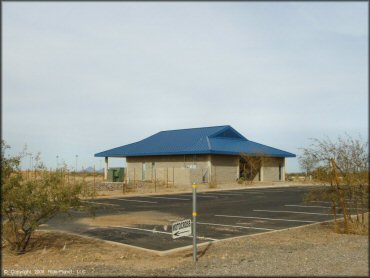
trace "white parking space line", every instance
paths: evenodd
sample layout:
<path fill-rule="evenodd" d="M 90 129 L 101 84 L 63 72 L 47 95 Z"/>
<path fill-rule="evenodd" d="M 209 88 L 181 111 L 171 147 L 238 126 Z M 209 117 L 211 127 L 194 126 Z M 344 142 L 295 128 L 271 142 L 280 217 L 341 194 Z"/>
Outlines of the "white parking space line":
<path fill-rule="evenodd" d="M 173 197 L 160 197 L 148 196 L 144 196 L 147 198 L 151 198 L 162 199 L 177 200 L 181 200 L 188 201 L 192 199 L 188 199 Z"/>
<path fill-rule="evenodd" d="M 255 219 L 269 220 L 276 221 L 281 221 L 294 222 L 311 223 L 315 223 L 318 221 L 302 220 L 285 219 L 275 218 L 270 218 L 258 217 L 244 216 L 240 216 L 222 215 L 216 215 L 214 216 L 220 217 L 237 218 Z"/>
<path fill-rule="evenodd" d="M 170 232 L 157 231 L 156 229 L 146 229 L 133 227 L 121 226 L 112 226 L 110 227 L 121 228 L 135 230 L 145 231 L 153 233 L 157 233 L 169 235 L 172 235 L 172 233 Z M 200 239 L 216 241 L 217 239 L 207 237 L 197 236 L 198 239 Z M 187 236 L 185 237 L 190 237 L 192 238 L 194 236 Z"/>
<path fill-rule="evenodd" d="M 82 202 L 96 204 L 102 205 L 115 206 L 121 206 L 117 204 L 103 203 L 99 202 L 87 201 L 80 201 Z"/>
<path fill-rule="evenodd" d="M 224 193 L 212 192 L 212 194 L 214 194 L 224 196 L 241 196 L 244 194 L 234 194 Z"/>
<path fill-rule="evenodd" d="M 252 191 L 248 192 L 243 192 L 243 194 L 265 194 L 262 192 L 257 192 Z"/>
<path fill-rule="evenodd" d="M 293 207 L 291 206 L 298 207 L 308 207 L 319 208 L 323 208 L 332 209 L 332 207 L 330 206 L 313 206 L 297 205 L 286 205 L 284 206 L 288 206 Z M 355 207 L 347 207 L 347 209 L 355 209 Z M 336 209 L 341 209 L 341 207 L 337 206 Z"/>
<path fill-rule="evenodd" d="M 286 191 L 282 190 L 257 190 L 254 192 L 288 192 L 285 190 Z"/>
<path fill-rule="evenodd" d="M 330 208 L 332 207 L 324 206 L 316 206 L 312 205 L 314 206 L 308 205 L 285 205 L 283 206 L 294 207 L 306 207 L 311 208 L 309 207 L 316 208 Z"/>
<path fill-rule="evenodd" d="M 333 202 L 329 201 L 311 201 L 309 202 L 316 203 L 325 203 L 330 204 Z M 349 200 L 346 199 L 347 203 Z M 350 202 L 348 203 L 354 203 L 352 202 L 354 201 Z"/>
<path fill-rule="evenodd" d="M 197 222 L 197 224 L 204 225 L 219 226 L 228 227 L 232 227 L 246 229 L 250 229 L 265 230 L 272 231 L 270 230 L 274 230 L 276 229 L 261 228 L 246 226 L 229 225 L 221 224 L 211 223 L 201 222 Z"/>
<path fill-rule="evenodd" d="M 202 198 L 219 198 L 219 196 L 212 195 L 208 195 L 208 193 L 206 196 L 204 195 L 197 194 L 197 199 L 198 197 L 200 198 L 204 197 Z"/>
<path fill-rule="evenodd" d="M 157 203 L 159 202 L 149 201 L 137 200 L 123 199 L 117 199 L 119 198 L 113 200 L 118 200 L 132 202 L 136 202 L 151 203 Z"/>
<path fill-rule="evenodd" d="M 254 210 L 252 211 L 260 212 L 264 212 L 281 213 L 289 213 L 302 214 L 319 215 L 331 215 L 333 214 L 321 213 L 305 212 L 289 211 L 270 210 Z"/>
<path fill-rule="evenodd" d="M 246 190 L 242 192 L 245 193 L 267 193 L 265 192 L 269 193 L 280 192 L 285 192 L 287 191 L 279 190 Z"/>
<path fill-rule="evenodd" d="M 154 229 L 149 229 L 137 228 L 133 227 L 121 226 L 112 226 L 110 227 L 121 228 L 135 230 L 145 231 L 155 233 L 166 234 L 170 235 L 173 233 L 168 232 L 158 231 Z"/>
<path fill-rule="evenodd" d="M 284 190 L 279 190 L 282 192 L 305 192 L 309 190 L 310 189 L 288 189 Z M 272 191 L 274 190 L 269 190 Z"/>

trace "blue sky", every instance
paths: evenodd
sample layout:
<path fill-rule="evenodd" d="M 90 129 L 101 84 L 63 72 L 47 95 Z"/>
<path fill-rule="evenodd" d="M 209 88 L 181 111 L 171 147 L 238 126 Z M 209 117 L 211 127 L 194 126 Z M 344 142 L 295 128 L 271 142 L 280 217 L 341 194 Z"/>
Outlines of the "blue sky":
<path fill-rule="evenodd" d="M 62 2 L 46 3 L 6 2 L 2 4 L 3 28 L 2 33 L 3 45 L 2 130 L 4 139 L 12 148 L 13 153 L 20 152 L 26 143 L 30 152 L 40 152 L 47 166 L 54 168 L 57 162 L 65 161 L 71 168 L 75 167 L 75 155 L 78 154 L 78 167 L 103 166 L 102 158 L 93 158 L 94 153 L 140 140 L 162 130 L 229 124 L 249 139 L 300 155 L 299 148 L 307 146 L 310 138 L 336 137 L 346 132 L 353 136 L 360 135 L 367 140 L 368 120 L 368 2 L 266 2 L 262 3 L 248 2 L 171 2 L 109 2 Z M 288 158 L 286 171 L 293 172 L 300 170 L 296 158 Z M 118 166 L 124 161 L 115 158 L 111 165 Z M 29 167 L 29 159 L 24 159 L 23 168 Z"/>

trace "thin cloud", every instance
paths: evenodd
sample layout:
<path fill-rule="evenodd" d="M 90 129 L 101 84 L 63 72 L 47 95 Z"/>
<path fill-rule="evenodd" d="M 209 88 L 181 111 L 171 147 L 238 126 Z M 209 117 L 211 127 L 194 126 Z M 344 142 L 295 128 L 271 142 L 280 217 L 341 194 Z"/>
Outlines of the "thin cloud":
<path fill-rule="evenodd" d="M 3 138 L 17 151 L 27 142 L 32 152 L 41 151 L 47 165 L 54 168 L 57 153 L 72 167 L 75 162 L 75 154 L 79 155 L 79 165 L 89 166 L 100 161 L 92 157 L 95 152 L 136 141 L 161 130 L 230 124 L 250 139 L 299 154 L 299 148 L 305 145 L 308 137 L 336 136 L 348 132 L 367 134 L 367 50 L 368 46 L 367 3 L 164 3 L 22 3 L 7 3 L 3 7 Z M 299 171 L 296 159 L 289 159 L 287 171 Z"/>

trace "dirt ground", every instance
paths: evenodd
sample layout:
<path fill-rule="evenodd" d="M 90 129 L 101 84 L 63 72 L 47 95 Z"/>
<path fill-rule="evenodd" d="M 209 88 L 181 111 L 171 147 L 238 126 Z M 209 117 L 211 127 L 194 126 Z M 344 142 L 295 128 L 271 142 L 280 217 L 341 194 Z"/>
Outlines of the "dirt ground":
<path fill-rule="evenodd" d="M 101 227 L 124 226 L 132 226 L 141 224 L 148 225 L 167 225 L 171 220 L 175 220 L 179 217 L 173 214 L 160 212 L 156 211 L 145 211 L 141 212 L 131 212 L 123 214 L 117 215 L 110 215 L 98 216 L 93 218 L 91 217 L 81 218 L 77 223 L 85 224 L 94 227 Z"/>
<path fill-rule="evenodd" d="M 2 275 L 65 276 L 193 276 L 197 275 L 216 276 L 226 275 L 249 276 L 352 276 L 369 276 L 368 236 L 338 234 L 333 231 L 330 223 L 322 223 L 308 226 L 226 240 L 199 247 L 198 252 L 198 262 L 195 266 L 192 262 L 192 249 L 179 251 L 162 256 L 120 244 L 116 244 L 79 236 L 56 232 L 37 232 L 31 242 L 30 251 L 23 255 L 18 256 L 11 254 L 6 246 L 2 250 Z"/>
<path fill-rule="evenodd" d="M 10 253 L 6 245 L 2 250 L 2 275 L 13 276 L 100 276 L 241 276 L 358 276 L 369 277 L 369 247 L 368 236 L 336 234 L 328 222 L 308 226 L 214 242 L 209 245 L 203 245 L 198 248 L 198 262 L 195 266 L 192 261 L 192 249 L 178 251 L 162 256 L 122 244 L 58 232 L 38 231 L 31 240 L 30 249 L 26 254 L 17 256 Z M 94 221 L 85 224 L 97 225 L 118 224 L 133 225 L 145 222 L 149 224 L 160 224 L 173 217 L 170 212 L 162 215 L 154 211 L 143 220 L 141 215 L 133 213 L 122 219 L 118 216 L 112 217 L 108 216 L 85 219 L 81 221 Z M 211 188 L 205 184 L 199 186 L 199 191 L 218 190 L 236 188 L 248 188 L 270 186 L 286 186 L 307 185 L 307 183 L 287 182 L 270 184 L 226 184 Z M 97 191 L 99 196 L 139 195 L 145 193 L 155 193 L 151 187 L 143 187 L 124 194 L 120 190 L 103 192 Z M 186 187 L 178 188 L 164 187 L 156 193 L 173 192 L 190 192 L 191 188 Z"/>

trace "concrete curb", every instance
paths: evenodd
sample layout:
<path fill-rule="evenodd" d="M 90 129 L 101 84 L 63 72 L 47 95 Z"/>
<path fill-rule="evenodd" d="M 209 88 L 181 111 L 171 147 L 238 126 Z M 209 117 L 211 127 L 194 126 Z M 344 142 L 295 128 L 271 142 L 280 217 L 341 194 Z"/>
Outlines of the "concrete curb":
<path fill-rule="evenodd" d="M 82 235 L 77 233 L 64 231 L 54 230 L 40 230 L 44 232 L 50 231 L 59 233 L 68 234 L 80 237 L 87 239 L 94 240 L 111 244 L 130 248 L 136 250 L 147 252 L 159 256 L 165 256 L 170 255 L 184 251 L 193 249 L 193 245 L 189 245 L 168 250 L 162 251 L 155 250 L 146 248 L 113 241 L 107 240 L 102 239 L 91 236 Z M 208 245 L 212 245 L 228 241 L 250 237 L 252 237 L 281 232 L 289 230 L 300 229 L 325 223 L 333 222 L 335 220 L 328 220 L 326 221 L 318 222 L 295 227 L 265 232 L 257 233 L 258 234 L 245 235 L 216 240 L 214 241 L 209 241 L 197 244 L 198 248 Z M 344 217 L 336 219 L 339 220 L 344 219 L 342 218 Z"/>
<path fill-rule="evenodd" d="M 216 192 L 229 191 L 245 189 L 245 190 L 252 189 L 275 188 L 280 188 L 299 187 L 318 186 L 320 185 L 310 184 L 274 184 L 272 185 L 259 185 L 245 186 L 225 188 L 213 189 L 208 188 L 200 190 L 198 190 L 198 194 L 200 192 Z M 121 194 L 105 196 L 98 196 L 94 199 L 107 199 L 135 197 L 139 197 L 144 196 L 144 197 L 149 196 L 175 195 L 187 193 L 191 193 L 193 189 L 189 188 L 189 190 L 183 190 L 172 192 L 159 192 L 151 193 L 153 192 L 145 193 L 125 194 Z"/>
<path fill-rule="evenodd" d="M 92 240 L 103 242 L 115 245 L 127 247 L 129 248 L 147 252 L 152 253 L 156 255 L 159 255 L 158 252 L 164 252 L 162 251 L 158 251 L 150 249 L 139 247 L 132 245 L 122 243 L 108 240 L 101 239 L 93 236 L 82 235 L 77 233 L 64 231 L 51 229 L 47 229 L 49 230 L 41 230 L 39 231 L 46 232 L 53 232 L 65 234 L 69 235 L 73 235 L 79 237 L 87 239 Z"/>
<path fill-rule="evenodd" d="M 203 243 L 201 244 L 210 244 L 212 245 L 220 243 L 227 241 L 244 238 L 257 236 L 264 235 L 272 233 L 282 232 L 284 231 L 302 228 L 305 228 L 311 226 L 322 224 L 322 223 L 333 222 L 333 220 L 326 220 L 328 221 L 324 221 L 305 225 L 294 227 L 283 229 L 265 232 L 257 233 L 258 234 L 245 235 L 233 237 L 211 241 Z M 167 253 L 163 255 L 169 255 L 181 251 L 192 248 L 192 245 L 186 246 L 182 247 L 182 249 L 183 250 L 176 250 L 181 248 L 173 249 L 166 251 L 162 251 L 160 252 L 165 252 Z M 341 218 L 336 219 L 339 220 L 343 218 Z"/>
<path fill-rule="evenodd" d="M 38 231 L 45 232 L 53 232 L 65 234 L 70 235 L 72 235 L 83 238 L 102 242 L 114 245 L 121 246 L 137 250 L 146 252 L 151 253 L 154 255 L 161 256 L 171 255 L 173 253 L 184 251 L 188 249 L 192 249 L 192 245 L 189 245 L 172 249 L 163 251 L 160 251 L 136 246 L 118 242 L 107 240 L 102 239 L 92 236 L 82 235 L 77 233 L 64 231 L 57 230 L 51 229 L 47 229 L 49 230 L 40 230 Z M 198 247 L 201 247 L 205 245 L 208 245 L 214 241 L 208 241 L 201 243 L 197 244 Z"/>

